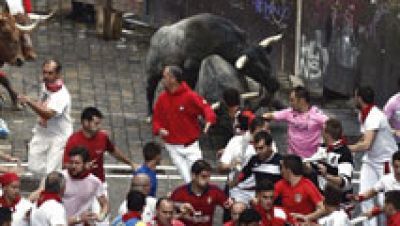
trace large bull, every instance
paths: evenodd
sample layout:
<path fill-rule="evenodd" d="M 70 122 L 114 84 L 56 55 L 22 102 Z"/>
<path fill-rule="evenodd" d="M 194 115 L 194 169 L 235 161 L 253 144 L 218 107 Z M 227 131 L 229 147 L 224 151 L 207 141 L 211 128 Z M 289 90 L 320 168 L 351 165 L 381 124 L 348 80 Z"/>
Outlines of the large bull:
<path fill-rule="evenodd" d="M 224 68 L 227 69 L 224 74 L 235 80 L 230 83 L 240 84 L 245 91 L 248 85 L 244 75 L 246 75 L 266 89 L 270 95 L 275 93 L 279 88 L 279 84 L 276 78 L 271 75 L 272 70 L 268 54 L 270 51 L 269 44 L 280 39 L 280 35 L 267 38 L 256 45 L 249 44 L 244 31 L 227 19 L 222 17 L 209 14 L 200 14 L 182 20 L 172 25 L 161 27 L 152 37 L 145 64 L 145 69 L 147 76 L 147 90 L 148 112 L 151 116 L 155 92 L 157 86 L 162 77 L 162 73 L 163 66 L 170 64 L 178 65 L 182 67 L 186 76 L 186 80 L 191 87 L 195 87 L 199 77 L 199 71 L 202 71 L 201 75 L 205 80 L 209 80 L 213 76 L 225 75 L 217 70 Z M 217 68 L 216 74 L 210 74 L 212 68 Z M 199 87 L 198 90 L 203 90 L 208 87 Z M 214 101 L 214 98 L 210 99 L 206 97 L 209 101 Z"/>
<path fill-rule="evenodd" d="M 33 14 L 31 16 L 32 19 L 35 20 L 33 23 L 29 23 L 28 15 L 19 14 L 17 15 L 12 15 L 5 12 L 0 14 L 0 68 L 5 63 L 15 66 L 22 66 L 25 59 L 34 59 L 35 55 L 36 55 L 33 51 L 30 39 L 29 34 L 38 24 L 40 21 L 48 19 L 52 14 L 47 16 L 41 16 Z M 14 105 L 14 109 L 18 109 L 17 98 L 17 93 L 11 86 L 10 82 L 4 73 L 0 72 L 0 84 L 6 88 Z M 15 20 L 21 20 L 25 21 L 25 24 L 20 24 Z"/>

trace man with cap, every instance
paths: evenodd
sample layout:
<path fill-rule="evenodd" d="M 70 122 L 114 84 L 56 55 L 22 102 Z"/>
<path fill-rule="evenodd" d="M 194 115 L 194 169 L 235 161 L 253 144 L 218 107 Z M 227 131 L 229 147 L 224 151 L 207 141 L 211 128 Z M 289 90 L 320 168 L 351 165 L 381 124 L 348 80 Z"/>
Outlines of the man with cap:
<path fill-rule="evenodd" d="M 0 176 L 0 183 L 3 190 L 3 194 L 0 198 L 0 207 L 9 208 L 12 212 L 12 221 L 11 226 L 22 226 L 29 225 L 28 219 L 26 217 L 26 213 L 32 208 L 32 203 L 20 195 L 20 178 L 14 173 L 6 173 Z"/>

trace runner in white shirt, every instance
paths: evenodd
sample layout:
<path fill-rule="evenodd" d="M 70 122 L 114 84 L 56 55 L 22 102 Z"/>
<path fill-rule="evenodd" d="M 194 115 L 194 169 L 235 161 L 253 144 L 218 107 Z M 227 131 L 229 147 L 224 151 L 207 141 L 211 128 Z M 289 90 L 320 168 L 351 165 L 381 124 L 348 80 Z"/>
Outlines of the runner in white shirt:
<path fill-rule="evenodd" d="M 61 78 L 61 64 L 55 60 L 48 60 L 43 63 L 43 76 L 44 88 L 41 95 L 41 100 L 37 101 L 33 101 L 30 97 L 22 95 L 18 96 L 19 101 L 23 104 L 28 105 L 39 117 L 38 122 L 33 130 L 34 135 L 29 144 L 28 163 L 29 170 L 40 176 L 45 175 L 52 171 L 61 170 L 63 153 L 65 144 L 68 138 L 72 133 L 72 121 L 70 116 L 71 106 L 71 97 Z"/>
<path fill-rule="evenodd" d="M 349 145 L 350 150 L 353 152 L 365 152 L 362 160 L 362 164 L 360 172 L 360 192 L 363 193 L 371 189 L 385 173 L 390 172 L 390 160 L 393 153 L 398 150 L 396 142 L 391 131 L 391 128 L 387 119 L 383 112 L 374 105 L 374 91 L 369 87 L 360 87 L 355 93 L 355 99 L 357 108 L 360 110 L 359 119 L 361 123 L 361 131 L 363 135 L 359 142 L 353 145 Z M 367 200 L 360 205 L 363 212 L 373 208 L 374 204 L 373 200 Z M 365 226 L 376 226 L 378 222 L 376 219 L 372 219 L 362 224 Z M 379 195 L 378 199 L 380 203 L 383 203 L 383 195 Z"/>
<path fill-rule="evenodd" d="M 329 184 L 325 187 L 324 194 L 325 199 L 324 201 L 325 209 L 328 213 L 327 215 L 319 219 L 318 220 L 318 225 L 325 226 L 351 226 L 348 214 L 344 211 L 345 210 L 340 209 L 340 204 L 342 201 L 342 191 L 339 189 Z"/>
<path fill-rule="evenodd" d="M 4 207 L 9 208 L 12 212 L 12 221 L 11 226 L 29 226 L 29 220 L 26 216 L 28 211 L 30 211 L 32 204 L 31 202 L 24 198 L 20 194 L 20 180 L 18 176 L 14 173 L 6 173 L 0 176 L 0 183 L 3 189 L 3 194 L 0 198 L 0 207 Z"/>
<path fill-rule="evenodd" d="M 102 181 L 88 171 L 86 167 L 90 162 L 90 157 L 88 151 L 83 147 L 75 147 L 69 153 L 69 164 L 67 164 L 67 169 L 62 172 L 66 181 L 66 188 L 62 198 L 64 206 L 65 206 L 68 219 L 68 224 L 79 225 L 84 225 L 84 223 L 101 222 L 105 219 L 109 210 L 109 204 L 104 187 L 102 185 Z M 94 199 L 97 199 L 100 205 L 100 213 L 92 212 L 91 207 Z"/>
<path fill-rule="evenodd" d="M 146 195 L 146 203 L 144 207 L 142 212 L 142 216 L 141 220 L 145 223 L 149 223 L 152 222 L 154 217 L 156 213 L 156 207 L 157 199 L 151 196 L 149 196 L 151 184 L 150 179 L 147 174 L 141 173 L 137 173 L 139 174 L 135 174 L 132 178 L 130 190 L 135 190 L 140 192 Z M 125 199 L 120 206 L 118 211 L 119 215 L 122 215 L 128 212 L 127 206 L 127 202 Z"/>
<path fill-rule="evenodd" d="M 393 172 L 389 174 L 385 175 L 369 190 L 363 193 L 357 194 L 359 195 L 354 196 L 355 201 L 359 201 L 361 202 L 365 200 L 367 200 L 374 197 L 380 193 L 385 193 L 392 190 L 399 190 L 400 192 L 400 151 L 398 151 L 394 153 L 392 158 Z"/>
<path fill-rule="evenodd" d="M 61 198 L 65 189 L 65 181 L 64 177 L 61 173 L 57 172 L 51 172 L 47 177 L 45 181 L 45 186 L 44 191 L 40 195 L 38 200 L 32 209 L 30 217 L 30 226 L 68 226 L 67 222 L 66 211 L 63 204 Z"/>

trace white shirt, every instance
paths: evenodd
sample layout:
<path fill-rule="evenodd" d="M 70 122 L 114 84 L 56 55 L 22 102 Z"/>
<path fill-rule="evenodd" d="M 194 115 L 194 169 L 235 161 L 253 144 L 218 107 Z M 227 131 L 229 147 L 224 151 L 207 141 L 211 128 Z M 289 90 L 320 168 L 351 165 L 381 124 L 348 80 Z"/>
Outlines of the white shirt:
<path fill-rule="evenodd" d="M 249 132 L 247 132 L 241 135 L 236 135 L 231 138 L 226 146 L 222 155 L 219 161 L 223 164 L 231 164 L 236 161 L 238 167 L 237 170 L 240 170 L 242 165 L 244 164 L 245 157 L 244 155 L 247 148 L 250 142 L 251 136 Z"/>
<path fill-rule="evenodd" d="M 326 216 L 318 220 L 318 224 L 324 226 L 351 226 L 350 221 L 347 214 L 342 210 L 337 210 Z"/>
<path fill-rule="evenodd" d="M 400 190 L 400 182 L 396 180 L 396 179 L 393 173 L 385 175 L 374 185 L 374 190 L 378 192 L 385 192 L 393 190 Z"/>
<path fill-rule="evenodd" d="M 26 213 L 32 208 L 33 204 L 29 201 L 26 199 L 21 197 L 21 199 L 15 207 L 15 210 L 12 215 L 12 222 L 11 226 L 28 226 L 29 224 L 29 219 L 26 218 Z"/>
<path fill-rule="evenodd" d="M 48 108 L 56 112 L 55 116 L 47 120 L 45 127 L 37 123 L 33 131 L 35 133 L 41 133 L 42 135 L 55 136 L 53 135 L 59 136 L 63 136 L 68 137 L 73 133 L 72 124 L 72 120 L 70 116 L 71 106 L 71 99 L 70 95 L 68 91 L 64 85 L 61 89 L 56 92 L 51 92 L 46 90 L 43 84 L 43 88 L 41 96 L 41 101 L 45 103 Z"/>
<path fill-rule="evenodd" d="M 15 15 L 19 13 L 20 13 L 24 14 L 25 12 L 22 0 L 6 0 L 9 10 L 11 15 Z"/>
<path fill-rule="evenodd" d="M 66 189 L 62 198 L 66 211 L 67 217 L 74 217 L 78 216 L 84 212 L 90 210 L 92 204 L 94 199 L 107 195 L 101 181 L 97 177 L 90 173 L 86 178 L 82 179 L 72 179 L 67 170 L 63 170 L 62 173 L 66 180 Z"/>
<path fill-rule="evenodd" d="M 370 149 L 365 154 L 363 158 L 364 161 L 368 161 L 376 163 L 381 163 L 385 162 L 390 161 L 393 153 L 398 150 L 396 142 L 391 131 L 391 127 L 390 126 L 387 118 L 384 113 L 375 106 L 371 110 L 366 118 L 364 123 L 361 124 L 361 132 L 364 133 L 367 131 L 375 130 L 375 138 Z"/>
<path fill-rule="evenodd" d="M 54 200 L 49 200 L 45 202 L 38 208 L 35 204 L 32 210 L 30 218 L 30 226 L 57 226 L 61 225 L 63 226 L 67 226 L 67 221 L 66 212 L 64 207 L 63 204 L 58 202 Z"/>
<path fill-rule="evenodd" d="M 153 197 L 149 196 L 147 196 L 146 199 L 146 203 L 142 213 L 142 219 L 141 219 L 144 223 L 148 223 L 152 222 L 155 216 L 156 212 L 156 205 L 157 199 Z M 118 212 L 119 215 L 123 215 L 123 214 L 127 213 L 127 202 L 125 199 L 120 206 Z"/>

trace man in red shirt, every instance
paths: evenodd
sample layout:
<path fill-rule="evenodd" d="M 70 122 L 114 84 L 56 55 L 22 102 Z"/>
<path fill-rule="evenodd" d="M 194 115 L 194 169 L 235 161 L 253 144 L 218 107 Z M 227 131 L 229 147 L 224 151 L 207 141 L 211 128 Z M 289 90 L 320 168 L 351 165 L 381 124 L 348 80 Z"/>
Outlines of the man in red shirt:
<path fill-rule="evenodd" d="M 272 182 L 267 179 L 262 180 L 257 182 L 256 189 L 256 196 L 257 204 L 254 205 L 254 209 L 259 213 L 262 219 L 262 226 L 285 226 L 287 222 L 291 222 L 290 217 L 284 209 L 280 207 L 274 206 L 274 186 Z"/>
<path fill-rule="evenodd" d="M 396 190 L 392 190 L 385 193 L 385 200 L 384 211 L 387 217 L 387 226 L 399 226 L 400 224 L 400 191 Z"/>
<path fill-rule="evenodd" d="M 81 146 L 86 148 L 89 152 L 90 157 L 92 160 L 92 169 L 91 173 L 98 177 L 104 184 L 105 181 L 105 176 L 103 158 L 106 151 L 110 153 L 113 157 L 122 162 L 130 166 L 134 169 L 138 168 L 138 165 L 134 164 L 130 159 L 125 156 L 121 150 L 114 145 L 106 131 L 101 129 L 101 124 L 103 117 L 102 113 L 98 109 L 94 107 L 86 107 L 83 111 L 81 115 L 81 121 L 82 129 L 72 134 L 69 138 L 66 144 L 63 161 L 65 166 L 69 161 L 69 152 L 75 147 Z"/>
<path fill-rule="evenodd" d="M 85 147 L 89 152 L 90 158 L 92 161 L 91 173 L 97 177 L 102 181 L 107 197 L 107 185 L 105 181 L 105 177 L 103 157 L 106 151 L 119 161 L 131 166 L 133 170 L 137 170 L 138 165 L 134 164 L 130 159 L 125 156 L 121 150 L 114 145 L 106 131 L 101 129 L 101 124 L 103 117 L 102 113 L 96 107 L 86 107 L 81 114 L 81 122 L 82 128 L 78 131 L 74 133 L 69 137 L 65 148 L 63 162 L 64 166 L 69 163 L 69 152 L 76 147 Z M 97 201 L 94 201 L 93 211 L 101 211 Z"/>
<path fill-rule="evenodd" d="M 224 192 L 216 186 L 209 183 L 210 182 L 211 166 L 204 160 L 197 160 L 193 165 L 191 169 L 192 177 L 192 181 L 189 183 L 179 187 L 172 193 L 171 198 L 174 201 L 181 211 L 182 215 L 181 219 L 185 224 L 187 226 L 212 226 L 215 207 L 218 205 L 223 207 L 228 208 L 232 205 L 232 200 L 226 196 Z"/>
<path fill-rule="evenodd" d="M 166 66 L 163 72 L 163 84 L 166 90 L 160 94 L 154 107 L 153 122 L 153 133 L 160 136 L 165 142 L 165 146 L 170 155 L 171 159 L 186 182 L 190 182 L 190 169 L 192 164 L 197 160 L 202 158 L 202 154 L 200 149 L 198 140 L 200 135 L 201 129 L 198 120 L 198 116 L 204 116 L 206 123 L 203 132 L 207 134 L 209 127 L 216 122 L 216 116 L 208 103 L 200 96 L 195 91 L 191 90 L 184 80 L 182 69 L 177 66 Z"/>
<path fill-rule="evenodd" d="M 295 220 L 304 221 L 314 221 L 324 214 L 324 210 L 323 197 L 314 184 L 308 179 L 302 176 L 303 172 L 303 165 L 302 160 L 299 156 L 293 155 L 287 155 L 283 157 L 281 172 L 283 178 L 275 184 L 275 198 L 281 198 L 282 205 L 292 216 Z"/>

